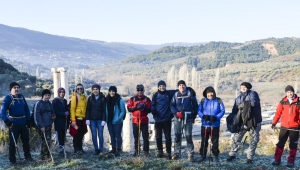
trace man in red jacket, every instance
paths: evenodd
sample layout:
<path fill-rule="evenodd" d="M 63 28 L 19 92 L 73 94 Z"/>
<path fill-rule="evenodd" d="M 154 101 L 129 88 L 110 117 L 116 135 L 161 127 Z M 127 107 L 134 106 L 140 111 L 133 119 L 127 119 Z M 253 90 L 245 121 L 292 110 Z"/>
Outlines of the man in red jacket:
<path fill-rule="evenodd" d="M 137 88 L 137 92 L 133 97 L 132 96 L 128 102 L 127 106 L 127 110 L 132 113 L 132 123 L 134 139 L 135 149 L 134 156 L 136 156 L 140 154 L 140 144 L 138 140 L 140 136 L 139 132 L 142 132 L 143 142 L 143 148 L 145 155 L 145 156 L 149 156 L 149 141 L 148 124 L 149 120 L 147 116 L 151 111 L 151 100 L 147 97 L 144 94 L 144 86 L 140 84 L 141 85 L 137 85 L 136 90 Z"/>
<path fill-rule="evenodd" d="M 294 89 L 292 86 L 288 85 L 285 89 L 286 95 L 280 102 L 276 110 L 276 113 L 271 126 L 274 129 L 276 125 L 280 118 L 281 118 L 281 125 L 279 137 L 279 142 L 275 145 L 277 146 L 275 152 L 274 158 L 274 162 L 272 162 L 272 165 L 276 165 L 276 166 L 280 165 L 281 161 L 281 157 L 284 149 L 284 145 L 289 137 L 290 144 L 289 145 L 290 151 L 288 159 L 287 167 L 291 167 L 290 168 L 294 167 L 294 162 L 296 157 L 298 141 L 299 137 L 299 116 L 300 102 L 298 96 L 294 93 Z"/>

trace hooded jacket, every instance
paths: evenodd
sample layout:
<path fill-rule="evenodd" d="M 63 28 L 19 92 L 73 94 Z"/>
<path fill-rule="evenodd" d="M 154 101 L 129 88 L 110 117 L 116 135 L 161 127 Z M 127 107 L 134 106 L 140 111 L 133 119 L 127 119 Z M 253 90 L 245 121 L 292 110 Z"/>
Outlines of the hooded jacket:
<path fill-rule="evenodd" d="M 209 86 L 203 92 L 203 97 L 204 97 L 201 101 L 198 108 L 198 114 L 199 116 L 202 120 L 202 126 L 207 127 L 219 127 L 220 125 L 220 121 L 223 116 L 225 113 L 225 108 L 224 104 L 221 100 L 221 99 L 216 97 L 216 93 L 213 87 Z M 204 115 L 213 116 L 217 117 L 217 120 L 214 122 L 208 121 L 204 121 L 206 120 L 202 119 Z M 207 96 L 207 90 L 213 92 L 213 99 L 208 99 Z"/>
<path fill-rule="evenodd" d="M 70 111 L 71 120 L 72 122 L 76 122 L 76 117 L 81 118 L 85 118 L 86 116 L 86 109 L 87 103 L 86 98 L 84 94 L 78 95 L 75 93 L 74 92 L 71 98 L 71 102 Z M 78 96 L 80 97 L 77 97 Z"/>
<path fill-rule="evenodd" d="M 56 114 L 56 119 L 54 121 L 55 129 L 56 131 L 61 130 L 66 128 L 66 123 L 69 124 L 69 123 L 66 119 L 68 118 L 65 116 L 65 112 L 69 110 L 66 99 L 61 100 L 59 97 L 57 97 L 53 99 L 52 104 L 54 112 L 55 116 Z"/>
<path fill-rule="evenodd" d="M 173 115 L 170 108 L 170 104 L 173 94 L 174 96 L 175 90 L 166 90 L 162 92 L 160 91 L 158 91 L 152 96 L 151 109 L 152 112 L 156 112 L 156 115 L 152 117 L 154 118 L 155 122 L 161 122 L 170 121 L 173 117 Z"/>
<path fill-rule="evenodd" d="M 86 120 L 101 120 L 105 121 L 106 119 L 106 101 L 105 97 L 101 92 L 97 100 L 96 97 L 93 93 L 92 95 L 88 97 L 87 103 L 86 116 Z"/>
<path fill-rule="evenodd" d="M 151 100 L 147 97 L 143 95 L 141 96 L 134 95 L 136 96 L 131 97 L 129 101 L 128 100 L 127 108 L 129 112 L 132 112 L 132 123 L 139 124 L 139 123 L 142 124 L 150 122 L 147 116 L 151 111 Z M 137 107 L 138 104 L 144 104 L 145 106 L 145 108 L 141 110 L 138 110 Z"/>
<path fill-rule="evenodd" d="M 42 128 L 52 126 L 53 120 L 51 119 L 54 112 L 52 105 L 50 102 L 51 101 L 46 102 L 42 100 L 40 100 L 35 104 L 34 109 L 34 120 L 36 125 L 40 128 Z"/>
<path fill-rule="evenodd" d="M 114 105 L 114 110 L 113 108 L 114 112 L 112 122 L 112 124 L 119 124 L 123 123 L 123 119 L 125 114 L 126 114 L 126 110 L 124 101 L 120 96 L 120 95 L 116 93 L 116 97 L 117 99 L 115 104 Z M 108 108 L 108 102 L 106 104 L 106 122 L 108 122 L 108 113 L 109 115 Z M 106 100 L 108 101 L 108 99 Z"/>

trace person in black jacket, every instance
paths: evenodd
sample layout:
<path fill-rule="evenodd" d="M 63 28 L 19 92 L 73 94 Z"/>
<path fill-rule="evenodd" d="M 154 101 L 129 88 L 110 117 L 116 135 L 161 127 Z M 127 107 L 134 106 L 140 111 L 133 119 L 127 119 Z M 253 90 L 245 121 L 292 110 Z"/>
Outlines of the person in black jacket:
<path fill-rule="evenodd" d="M 64 88 L 60 87 L 58 90 L 58 97 L 54 98 L 52 102 L 53 107 L 56 118 L 54 122 L 55 127 L 55 131 L 57 131 L 57 136 L 59 147 L 58 149 L 59 153 L 60 156 L 64 156 L 64 148 L 66 133 L 67 128 L 69 123 L 68 118 L 69 113 L 68 108 L 67 100 L 64 97 L 66 92 Z"/>
<path fill-rule="evenodd" d="M 103 135 L 103 128 L 106 123 L 106 101 L 105 97 L 102 92 L 101 94 L 100 91 L 100 85 L 96 84 L 95 83 L 92 87 L 92 95 L 88 97 L 87 103 L 86 118 L 86 124 L 90 126 L 91 131 L 92 135 L 92 140 L 94 145 L 95 151 L 94 155 L 98 155 L 99 153 L 103 151 L 104 138 Z M 99 143 L 98 145 L 97 134 L 99 139 Z"/>

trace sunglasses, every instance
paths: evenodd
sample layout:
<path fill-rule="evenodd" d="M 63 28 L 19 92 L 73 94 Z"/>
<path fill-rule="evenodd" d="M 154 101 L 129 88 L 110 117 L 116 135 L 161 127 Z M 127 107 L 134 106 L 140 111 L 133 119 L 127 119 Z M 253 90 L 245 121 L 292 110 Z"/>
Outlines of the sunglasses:
<path fill-rule="evenodd" d="M 83 90 L 83 88 L 77 88 L 77 90 Z"/>
<path fill-rule="evenodd" d="M 137 89 L 137 91 L 143 91 L 143 89 Z"/>

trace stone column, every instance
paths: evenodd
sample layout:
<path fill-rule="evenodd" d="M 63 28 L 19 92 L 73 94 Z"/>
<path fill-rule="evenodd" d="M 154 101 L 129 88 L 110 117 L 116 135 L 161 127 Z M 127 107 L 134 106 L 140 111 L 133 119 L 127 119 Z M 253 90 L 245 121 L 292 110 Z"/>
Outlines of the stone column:
<path fill-rule="evenodd" d="M 61 83 L 61 87 L 62 87 L 66 90 L 65 97 L 65 98 L 69 104 L 69 95 L 68 80 L 68 76 L 67 72 L 68 68 L 60 67 L 57 69 L 60 73 Z"/>
<path fill-rule="evenodd" d="M 131 115 L 130 113 L 126 113 L 126 117 L 123 123 L 123 130 L 122 134 L 123 142 L 123 151 L 127 152 L 131 152 L 132 151 L 134 147 L 133 147 L 134 145 L 133 134 L 132 130 Z"/>
<path fill-rule="evenodd" d="M 54 97 L 55 97 L 59 96 L 58 95 L 57 91 L 60 86 L 60 77 L 59 73 L 55 68 L 51 68 L 51 72 L 53 73 L 53 83 L 54 89 L 53 87 Z"/>

